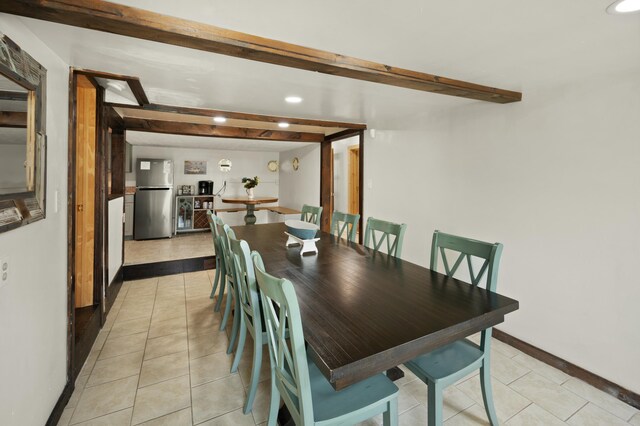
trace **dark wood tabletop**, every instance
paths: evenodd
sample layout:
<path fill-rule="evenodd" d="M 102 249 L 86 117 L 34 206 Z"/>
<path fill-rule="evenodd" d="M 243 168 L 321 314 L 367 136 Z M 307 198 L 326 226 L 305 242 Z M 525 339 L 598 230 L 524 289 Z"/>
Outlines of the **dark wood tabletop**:
<path fill-rule="evenodd" d="M 222 198 L 222 202 L 225 203 L 243 204 L 247 205 L 251 204 L 252 205 L 267 203 L 273 203 L 278 201 L 278 198 L 274 197 L 258 197 L 250 198 L 246 196 L 237 196 L 235 197 L 228 197 Z"/>
<path fill-rule="evenodd" d="M 284 223 L 233 227 L 238 238 L 246 240 L 252 250 L 257 250 L 262 255 L 267 272 L 275 276 L 289 279 L 294 285 L 300 306 L 305 339 L 312 350 L 319 368 L 337 390 L 403 363 L 421 354 L 503 322 L 505 314 L 517 310 L 519 306 L 517 301 L 446 276 L 415 264 L 372 251 L 360 245 L 323 233 L 317 243 L 318 255 L 299 256 L 300 247 L 285 247 L 286 239 Z"/>

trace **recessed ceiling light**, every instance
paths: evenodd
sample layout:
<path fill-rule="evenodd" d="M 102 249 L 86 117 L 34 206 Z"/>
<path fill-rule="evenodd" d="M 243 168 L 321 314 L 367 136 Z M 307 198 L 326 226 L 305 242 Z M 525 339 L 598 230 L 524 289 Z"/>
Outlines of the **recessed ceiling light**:
<path fill-rule="evenodd" d="M 280 128 L 287 128 L 291 125 L 289 123 L 285 122 L 279 122 L 278 125 Z"/>
<path fill-rule="evenodd" d="M 297 96 L 289 96 L 285 98 L 286 103 L 290 103 L 294 104 L 301 103 L 303 99 L 301 97 Z"/>
<path fill-rule="evenodd" d="M 215 116 L 213 120 L 217 123 L 224 123 L 228 120 L 224 117 L 220 116 Z"/>
<path fill-rule="evenodd" d="M 640 12 L 640 0 L 618 0 L 613 3 L 607 8 L 607 12 L 611 14 L 620 14 L 635 13 Z"/>

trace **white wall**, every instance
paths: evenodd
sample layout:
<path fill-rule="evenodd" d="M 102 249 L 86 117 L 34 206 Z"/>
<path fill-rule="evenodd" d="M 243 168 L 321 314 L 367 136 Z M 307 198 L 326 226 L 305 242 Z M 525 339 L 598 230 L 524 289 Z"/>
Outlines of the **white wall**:
<path fill-rule="evenodd" d="M 497 291 L 520 301 L 520 310 L 507 316 L 500 329 L 636 392 L 640 392 L 640 310 L 637 305 L 640 298 L 636 266 L 640 257 L 640 200 L 637 193 L 640 186 L 640 119 L 640 66 L 634 70 L 610 75 L 606 84 L 593 85 L 594 79 L 572 75 L 572 80 L 556 83 L 532 81 L 524 89 L 524 102 L 503 106 L 478 103 L 446 112 L 427 123 L 428 131 L 377 131 L 374 140 L 367 135 L 365 150 L 365 214 L 408 223 L 403 257 L 427 266 L 431 232 L 436 229 L 490 241 L 505 243 Z"/>
<path fill-rule="evenodd" d="M 124 197 L 121 197 L 108 201 L 108 269 L 109 275 L 107 285 L 110 285 L 123 263 L 122 253 L 123 235 L 123 224 L 124 202 Z"/>
<path fill-rule="evenodd" d="M 47 70 L 47 106 L 46 129 L 48 138 L 47 161 L 47 204 L 46 219 L 0 235 L 0 257 L 8 257 L 10 283 L 0 290 L 0 425 L 44 425 L 66 384 L 66 329 L 67 323 L 66 252 L 67 137 L 68 127 L 68 84 L 69 68 L 26 28 L 18 18 L 0 14 L 0 30 L 43 65 Z M 54 203 L 56 190 L 59 197 L 57 212 Z"/>
<path fill-rule="evenodd" d="M 331 143 L 332 145 L 334 156 L 334 210 L 348 213 L 349 167 L 349 157 L 348 148 L 352 146 L 359 145 L 359 137 L 353 137 Z"/>
<path fill-rule="evenodd" d="M 320 144 L 317 144 L 291 150 L 280 153 L 281 165 L 279 174 L 280 178 L 280 200 L 279 205 L 285 207 L 300 210 L 304 204 L 316 206 L 320 206 Z M 296 156 L 299 160 L 299 167 L 297 171 L 289 170 L 285 166 L 283 171 L 282 163 L 287 162 L 291 162 Z"/>

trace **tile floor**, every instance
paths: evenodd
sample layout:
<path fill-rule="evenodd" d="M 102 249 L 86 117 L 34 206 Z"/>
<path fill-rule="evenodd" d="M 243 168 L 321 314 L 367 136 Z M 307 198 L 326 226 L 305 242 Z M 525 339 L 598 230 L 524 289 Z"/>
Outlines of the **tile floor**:
<path fill-rule="evenodd" d="M 108 318 L 76 383 L 76 389 L 63 414 L 60 425 L 258 425 L 266 422 L 269 393 L 268 358 L 266 350 L 258 393 L 252 415 L 242 415 L 242 407 L 250 374 L 251 345 L 246 348 L 237 374 L 229 374 L 232 356 L 226 354 L 227 333 L 218 331 L 220 315 L 212 311 L 213 302 L 209 296 L 214 271 L 204 271 L 129 282 L 125 282 Z M 506 425 L 640 425 L 640 411 L 588 385 L 528 356 L 494 338 L 492 353 L 493 386 L 498 417 Z M 487 425 L 477 373 L 446 389 L 444 413 L 446 425 Z M 399 405 L 401 425 L 426 425 L 426 386 L 409 373 L 397 383 L 400 388 Z M 381 417 L 364 422 L 368 425 L 381 424 Z"/>
<path fill-rule="evenodd" d="M 210 256 L 214 255 L 214 251 L 212 239 L 210 232 L 203 231 L 185 234 L 179 234 L 170 238 L 138 241 L 132 240 L 125 241 L 125 265 L 148 263 L 198 257 Z"/>

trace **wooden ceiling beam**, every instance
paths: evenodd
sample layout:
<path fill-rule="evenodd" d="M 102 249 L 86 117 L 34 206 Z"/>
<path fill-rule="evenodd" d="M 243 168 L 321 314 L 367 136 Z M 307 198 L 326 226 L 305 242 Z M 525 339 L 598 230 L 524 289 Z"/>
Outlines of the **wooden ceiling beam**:
<path fill-rule="evenodd" d="M 390 66 L 383 64 L 234 31 L 206 24 L 164 15 L 141 9 L 99 0 L 1 0 L 0 12 L 8 13 L 63 24 L 179 46 L 236 57 L 294 68 L 417 90 L 498 103 L 507 103 L 521 101 L 522 93 L 500 89 L 415 71 Z"/>
<path fill-rule="evenodd" d="M 138 77 L 129 76 L 99 71 L 76 68 L 73 72 L 94 78 L 100 78 L 112 80 L 117 80 L 126 82 L 137 101 L 140 107 L 149 104 L 148 98 Z M 136 105 L 129 105 L 129 107 L 136 107 Z"/>
<path fill-rule="evenodd" d="M 27 128 L 27 112 L 4 111 L 0 111 L 0 127 L 9 128 Z"/>
<path fill-rule="evenodd" d="M 301 125 L 334 128 L 359 129 L 367 129 L 366 124 L 309 119 L 273 116 L 257 114 L 227 111 L 221 110 L 185 107 L 155 104 L 150 104 L 139 106 L 123 104 L 107 103 L 110 106 L 125 109 L 139 109 L 148 111 L 210 117 L 222 116 L 228 119 L 232 119 L 273 123 L 286 122 L 292 125 Z"/>
<path fill-rule="evenodd" d="M 245 139 L 300 142 L 322 142 L 325 134 L 273 130 L 235 127 L 167 121 L 143 119 L 138 118 L 124 117 L 124 126 L 126 130 L 159 133 L 196 136 Z"/>

